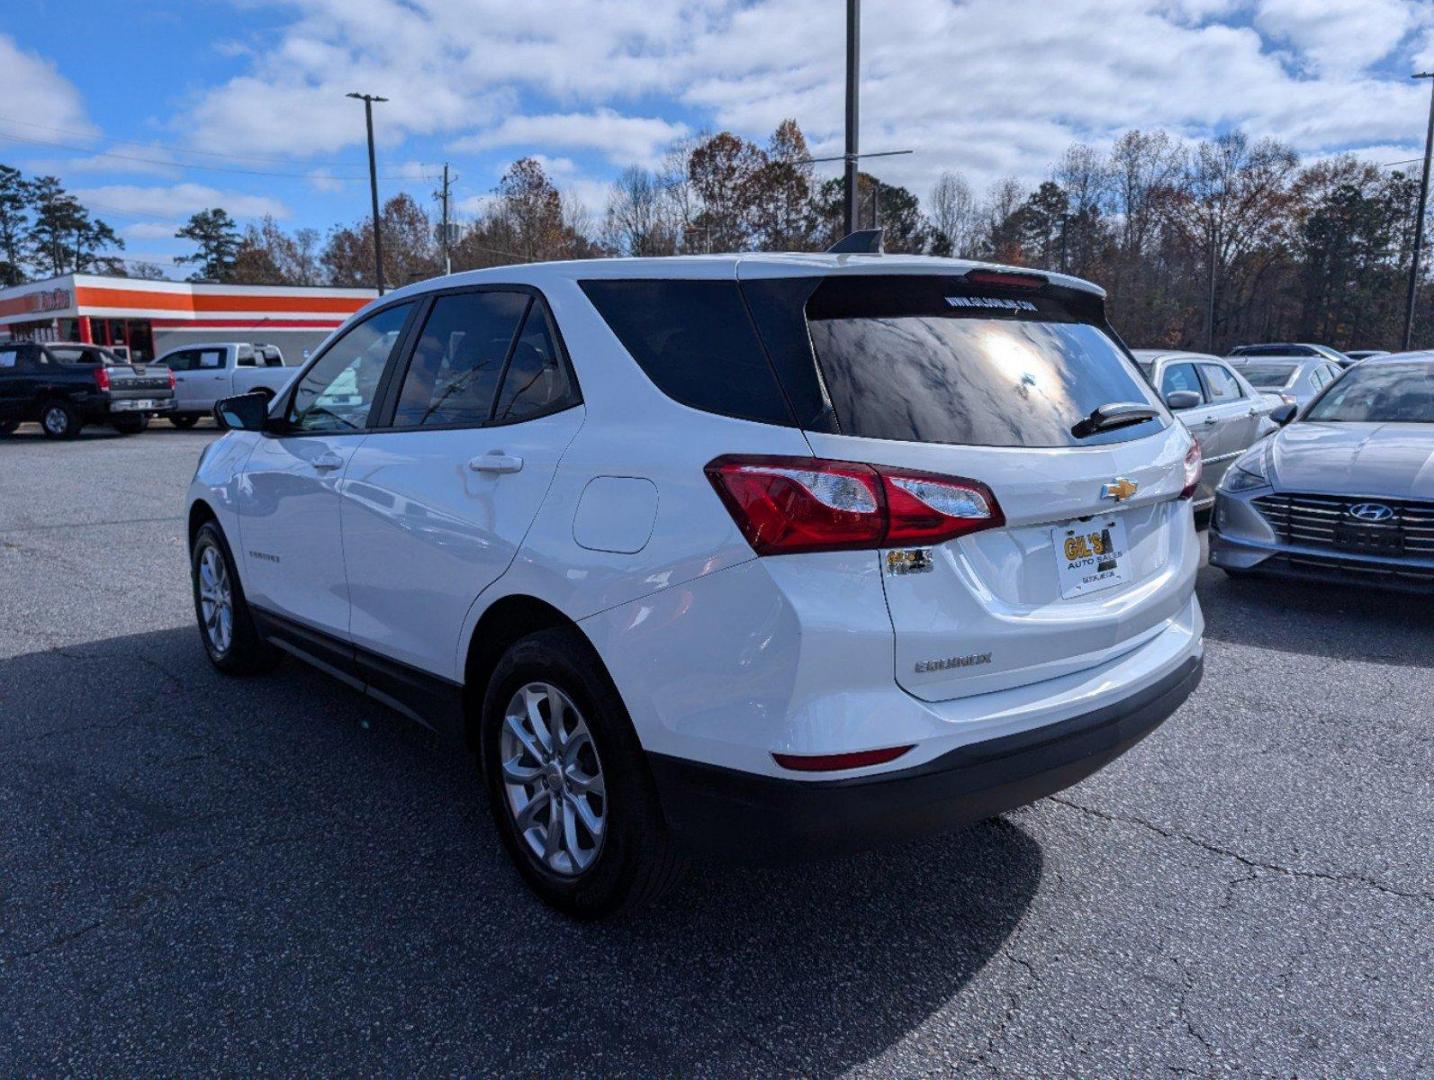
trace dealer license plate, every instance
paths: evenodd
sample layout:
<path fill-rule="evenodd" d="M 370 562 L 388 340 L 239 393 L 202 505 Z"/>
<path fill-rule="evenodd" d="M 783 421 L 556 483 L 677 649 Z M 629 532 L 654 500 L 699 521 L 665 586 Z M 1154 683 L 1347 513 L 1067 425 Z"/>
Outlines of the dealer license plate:
<path fill-rule="evenodd" d="M 1056 555 L 1059 585 L 1062 598 L 1069 598 L 1117 586 L 1127 581 L 1130 574 L 1128 541 L 1124 522 L 1118 515 L 1108 515 L 1070 523 L 1052 529 L 1052 540 Z"/>

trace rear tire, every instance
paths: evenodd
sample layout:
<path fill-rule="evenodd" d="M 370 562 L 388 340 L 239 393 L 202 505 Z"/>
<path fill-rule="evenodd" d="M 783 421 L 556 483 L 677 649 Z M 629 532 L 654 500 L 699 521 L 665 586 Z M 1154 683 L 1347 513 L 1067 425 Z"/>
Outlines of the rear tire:
<path fill-rule="evenodd" d="M 191 565 L 194 605 L 201 638 L 211 663 L 223 673 L 242 676 L 258 674 L 271 670 L 283 655 L 259 635 L 246 601 L 230 550 L 217 524 L 210 520 L 199 529 L 192 546 Z"/>
<path fill-rule="evenodd" d="M 135 416 L 118 417 L 112 418 L 111 424 L 117 432 L 123 435 L 139 434 L 146 430 L 149 424 L 149 419 L 147 415 L 140 414 Z"/>
<path fill-rule="evenodd" d="M 186 430 L 192 428 L 197 424 L 199 417 L 195 415 L 184 414 L 180 415 L 172 415 L 167 418 L 170 424 L 177 429 Z"/>
<path fill-rule="evenodd" d="M 42 429 L 46 437 L 53 439 L 73 439 L 78 435 L 82 425 L 78 415 L 68 403 L 58 398 L 45 403 L 41 411 L 40 420 Z"/>
<path fill-rule="evenodd" d="M 591 645 L 574 629 L 549 629 L 519 640 L 500 660 L 484 696 L 481 733 L 483 772 L 495 821 L 504 846 L 527 883 L 547 904 L 576 919 L 598 919 L 654 903 L 679 881 L 685 864 L 669 833 L 649 771 L 626 708 Z"/>

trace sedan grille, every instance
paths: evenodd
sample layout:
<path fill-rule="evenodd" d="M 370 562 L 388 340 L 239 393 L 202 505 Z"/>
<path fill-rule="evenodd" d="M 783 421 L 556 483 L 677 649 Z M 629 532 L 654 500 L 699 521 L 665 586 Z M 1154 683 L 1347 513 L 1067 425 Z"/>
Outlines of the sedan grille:
<path fill-rule="evenodd" d="M 1271 525 L 1281 543 L 1363 554 L 1396 557 L 1434 558 L 1434 502 L 1413 502 L 1372 498 L 1280 493 L 1257 497 L 1253 500 L 1260 513 Z M 1370 520 L 1370 507 L 1386 508 L 1391 512 L 1381 520 Z M 1365 510 L 1363 517 L 1353 514 L 1355 507 Z"/>

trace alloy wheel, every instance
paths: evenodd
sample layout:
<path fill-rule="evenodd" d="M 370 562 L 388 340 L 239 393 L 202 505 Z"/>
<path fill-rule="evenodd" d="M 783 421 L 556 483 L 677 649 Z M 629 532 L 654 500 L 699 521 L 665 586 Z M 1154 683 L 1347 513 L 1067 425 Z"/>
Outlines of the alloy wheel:
<path fill-rule="evenodd" d="M 43 421 L 45 429 L 52 435 L 62 435 L 68 427 L 68 418 L 65 412 L 58 407 L 52 407 L 45 412 Z"/>
<path fill-rule="evenodd" d="M 529 683 L 515 692 L 505 711 L 499 746 L 501 772 L 507 807 L 519 837 L 531 855 L 549 871 L 565 876 L 577 876 L 589 868 L 600 854 L 606 831 L 607 807 L 604 778 L 595 743 L 581 712 L 564 692 L 548 683 Z"/>
<path fill-rule="evenodd" d="M 212 544 L 207 544 L 201 552 L 198 583 L 201 613 L 205 635 L 215 652 L 222 655 L 229 649 L 233 635 L 233 602 L 231 585 L 222 553 Z"/>

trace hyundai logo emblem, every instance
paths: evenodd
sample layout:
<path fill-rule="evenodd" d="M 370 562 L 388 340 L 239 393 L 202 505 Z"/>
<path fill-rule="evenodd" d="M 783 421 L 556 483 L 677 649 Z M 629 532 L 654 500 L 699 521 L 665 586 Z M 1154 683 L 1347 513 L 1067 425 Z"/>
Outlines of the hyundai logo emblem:
<path fill-rule="evenodd" d="M 1376 503 L 1360 503 L 1352 506 L 1349 511 L 1351 516 L 1361 521 L 1368 522 L 1382 522 L 1394 517 L 1394 511 L 1387 505 Z"/>

